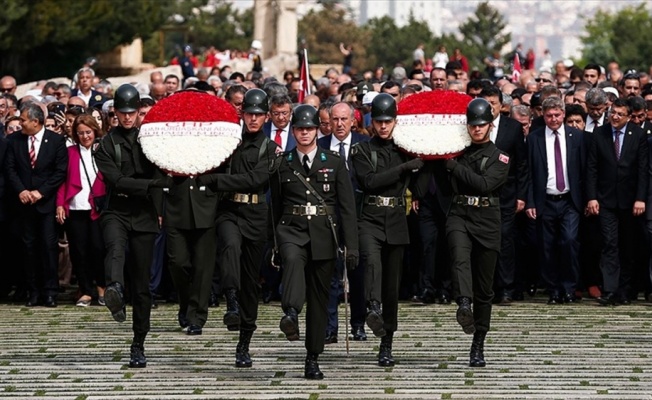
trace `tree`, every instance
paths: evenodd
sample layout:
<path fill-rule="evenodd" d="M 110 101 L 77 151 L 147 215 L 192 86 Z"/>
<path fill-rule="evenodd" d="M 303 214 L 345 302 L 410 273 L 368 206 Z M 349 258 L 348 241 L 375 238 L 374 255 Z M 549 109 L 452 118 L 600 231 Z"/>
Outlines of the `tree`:
<path fill-rule="evenodd" d="M 599 10 L 592 19 L 588 20 L 585 26 L 586 34 L 580 38 L 584 45 L 582 53 L 584 63 L 593 62 L 603 65 L 615 60 L 624 68 L 634 68 L 638 70 L 646 70 L 649 66 L 648 54 L 652 54 L 652 15 L 646 8 L 645 3 L 641 4 L 635 7 L 626 7 L 614 14 Z"/>
<path fill-rule="evenodd" d="M 478 5 L 473 15 L 464 23 L 460 25 L 459 30 L 462 36 L 462 49 L 471 64 L 477 67 L 483 59 L 495 51 L 500 52 L 511 40 L 511 33 L 504 32 L 506 25 L 505 20 L 498 10 L 490 6 L 488 0 Z"/>
<path fill-rule="evenodd" d="M 162 12 L 166 5 L 176 0 L 144 1 L 121 0 L 101 1 L 37 0 L 5 0 L 0 18 L 0 70 L 5 74 L 11 74 L 21 81 L 60 76 L 71 76 L 87 57 L 110 50 L 118 45 L 129 43 L 137 37 L 146 37 L 158 28 L 166 19 Z"/>

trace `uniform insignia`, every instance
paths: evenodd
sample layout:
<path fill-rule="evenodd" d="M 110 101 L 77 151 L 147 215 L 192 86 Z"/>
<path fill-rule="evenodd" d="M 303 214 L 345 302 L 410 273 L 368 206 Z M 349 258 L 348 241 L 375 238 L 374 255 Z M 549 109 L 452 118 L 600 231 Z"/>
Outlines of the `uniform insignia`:
<path fill-rule="evenodd" d="M 509 162 L 509 156 L 508 156 L 504 154 L 500 154 L 499 157 L 499 161 L 504 162 L 502 163 L 508 164 Z"/>
<path fill-rule="evenodd" d="M 290 152 L 287 156 L 287 161 L 290 162 L 293 160 L 293 153 Z"/>
<path fill-rule="evenodd" d="M 102 97 L 101 95 L 96 95 L 95 98 L 96 101 L 101 101 Z"/>
<path fill-rule="evenodd" d="M 323 152 L 321 153 L 320 154 L 320 159 L 323 163 L 324 162 L 327 160 L 326 156 Z"/>
<path fill-rule="evenodd" d="M 323 192 L 329 192 L 330 190 L 330 184 L 324 184 L 323 187 Z"/>
<path fill-rule="evenodd" d="M 319 173 L 333 173 L 334 171 L 334 169 L 330 168 L 323 168 L 317 171 Z"/>

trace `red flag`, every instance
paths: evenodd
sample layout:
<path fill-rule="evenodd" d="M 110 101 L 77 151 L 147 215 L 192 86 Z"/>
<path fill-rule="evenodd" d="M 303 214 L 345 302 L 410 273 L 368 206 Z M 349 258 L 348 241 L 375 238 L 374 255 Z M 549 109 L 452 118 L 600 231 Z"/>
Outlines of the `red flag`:
<path fill-rule="evenodd" d="M 302 103 L 306 96 L 311 95 L 311 86 L 308 60 L 307 49 L 304 49 L 303 59 L 303 63 L 300 67 L 300 85 L 298 95 L 298 102 Z"/>
<path fill-rule="evenodd" d="M 514 83 L 518 83 L 519 81 L 522 70 L 521 69 L 520 59 L 519 58 L 518 53 L 515 52 L 514 57 L 513 63 L 512 82 Z"/>

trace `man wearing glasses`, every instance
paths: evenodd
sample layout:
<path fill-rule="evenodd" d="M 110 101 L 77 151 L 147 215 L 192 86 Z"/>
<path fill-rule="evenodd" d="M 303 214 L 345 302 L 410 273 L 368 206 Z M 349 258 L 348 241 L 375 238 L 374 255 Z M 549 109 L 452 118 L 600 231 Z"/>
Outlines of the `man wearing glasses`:
<path fill-rule="evenodd" d="M 536 77 L 535 81 L 538 85 L 538 91 L 541 91 L 542 88 L 553 83 L 553 78 L 551 73 L 549 72 L 541 72 L 537 78 Z"/>
<path fill-rule="evenodd" d="M 7 93 L 12 95 L 16 95 L 15 94 L 17 83 L 14 77 L 10 76 L 5 76 L 0 79 L 0 90 L 3 94 Z"/>
<path fill-rule="evenodd" d="M 290 120 L 292 113 L 292 101 L 288 95 L 273 95 L 269 101 L 270 117 L 270 121 L 266 122 L 263 128 L 263 130 L 267 136 L 279 146 L 284 151 L 292 150 L 296 146 L 296 142 L 294 138 L 290 133 Z"/>

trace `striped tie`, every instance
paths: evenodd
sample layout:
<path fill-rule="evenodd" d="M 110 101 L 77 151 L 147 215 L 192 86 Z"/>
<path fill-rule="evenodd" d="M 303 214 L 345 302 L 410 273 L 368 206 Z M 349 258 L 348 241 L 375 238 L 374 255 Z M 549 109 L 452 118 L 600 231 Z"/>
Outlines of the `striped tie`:
<path fill-rule="evenodd" d="M 35 145 L 36 137 L 34 136 L 30 136 L 31 145 L 30 146 L 29 152 L 30 162 L 32 169 L 35 167 L 36 161 L 36 156 Z"/>

